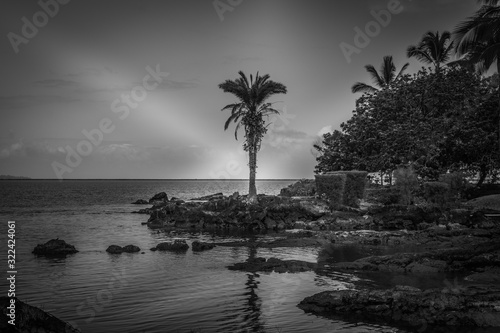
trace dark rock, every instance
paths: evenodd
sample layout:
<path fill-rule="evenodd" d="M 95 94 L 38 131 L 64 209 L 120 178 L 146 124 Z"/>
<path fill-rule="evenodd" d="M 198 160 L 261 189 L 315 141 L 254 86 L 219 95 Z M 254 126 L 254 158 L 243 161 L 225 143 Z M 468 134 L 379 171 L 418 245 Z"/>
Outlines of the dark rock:
<path fill-rule="evenodd" d="M 0 311 L 3 315 L 0 316 L 0 332 L 7 333 L 30 332 L 44 332 L 67 333 L 78 333 L 80 331 L 69 324 L 46 312 L 39 308 L 27 304 L 16 298 L 1 296 L 0 299 Z M 15 326 L 8 323 L 11 318 L 7 315 L 12 311 L 7 308 L 11 305 L 11 300 L 14 300 L 15 308 Z"/>
<path fill-rule="evenodd" d="M 127 245 L 122 248 L 123 252 L 132 253 L 136 252 L 140 252 L 140 248 L 138 246 L 132 245 Z"/>
<path fill-rule="evenodd" d="M 123 248 L 121 246 L 115 245 L 110 245 L 106 250 L 106 252 L 113 254 L 121 254 L 123 252 Z"/>
<path fill-rule="evenodd" d="M 228 266 L 228 270 L 240 270 L 250 272 L 255 272 L 259 271 L 266 272 L 272 272 L 283 273 L 287 272 L 292 273 L 309 271 L 313 270 L 317 268 L 317 264 L 298 260 L 283 260 L 275 258 L 269 258 L 267 261 L 265 258 L 257 257 L 258 258 L 249 259 L 242 263 L 237 263 L 233 265 Z"/>
<path fill-rule="evenodd" d="M 213 194 L 196 198 L 190 199 L 193 200 L 207 201 L 212 200 L 219 200 L 223 198 L 225 198 L 224 197 L 223 193 L 217 193 Z"/>
<path fill-rule="evenodd" d="M 149 199 L 149 203 L 152 203 L 156 201 L 168 201 L 168 197 L 166 193 L 165 192 L 161 192 L 156 194 L 151 198 Z"/>
<path fill-rule="evenodd" d="M 342 316 L 346 318 L 379 321 L 418 328 L 419 332 L 428 331 L 434 331 L 433 327 L 441 326 L 480 327 L 500 327 L 500 310 L 498 306 L 500 299 L 500 290 L 496 288 L 463 287 L 460 291 L 443 289 L 436 289 L 422 290 L 407 286 L 396 286 L 395 288 L 384 290 L 353 290 L 325 291 L 306 298 L 299 303 L 298 307 L 305 311 L 317 314 Z"/>
<path fill-rule="evenodd" d="M 315 180 L 302 179 L 297 182 L 288 186 L 288 187 L 281 189 L 279 196 L 283 196 L 291 197 L 294 196 L 314 196 L 316 193 L 316 185 Z"/>
<path fill-rule="evenodd" d="M 152 251 L 157 251 L 158 250 L 157 247 L 153 247 L 149 249 Z"/>
<path fill-rule="evenodd" d="M 34 249 L 32 253 L 37 255 L 54 256 L 64 256 L 70 254 L 76 253 L 78 252 L 73 245 L 68 244 L 63 240 L 56 239 L 52 239 L 44 244 L 38 244 Z"/>
<path fill-rule="evenodd" d="M 185 240 L 176 240 L 173 242 L 165 242 L 161 243 L 156 246 L 156 249 L 160 251 L 177 251 L 181 252 L 182 251 L 186 251 L 189 249 L 189 245 L 187 244 Z"/>
<path fill-rule="evenodd" d="M 202 242 L 196 240 L 192 242 L 192 250 L 195 251 L 203 251 L 212 249 L 216 246 L 215 245 L 210 243 Z"/>
<path fill-rule="evenodd" d="M 139 199 L 132 203 L 133 204 L 141 205 L 145 204 L 149 204 L 149 202 L 143 199 Z"/>

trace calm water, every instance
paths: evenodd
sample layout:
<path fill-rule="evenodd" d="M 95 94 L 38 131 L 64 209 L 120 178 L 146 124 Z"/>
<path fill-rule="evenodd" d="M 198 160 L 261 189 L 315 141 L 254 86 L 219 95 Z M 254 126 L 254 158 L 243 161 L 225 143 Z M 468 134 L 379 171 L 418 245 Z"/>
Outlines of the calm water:
<path fill-rule="evenodd" d="M 305 297 L 323 290 L 350 287 L 354 277 L 340 274 L 318 275 L 312 272 L 296 274 L 281 274 L 273 273 L 251 274 L 226 270 L 227 265 L 246 260 L 250 254 L 247 248 L 219 247 L 199 254 L 189 251 L 184 254 L 152 252 L 148 249 L 159 243 L 177 238 L 186 239 L 189 243 L 196 239 L 207 241 L 223 241 L 234 237 L 204 233 L 180 234 L 174 235 L 150 230 L 141 224 L 149 216 L 130 213 L 140 207 L 129 203 L 141 198 L 148 199 L 157 192 L 164 191 L 169 195 L 186 199 L 219 192 L 230 194 L 236 191 L 247 194 L 247 181 L 65 181 L 2 181 L 0 185 L 0 218 L 3 226 L 1 252 L 7 253 L 7 220 L 16 220 L 17 297 L 31 304 L 41 307 L 86 332 L 330 332 L 396 332 L 397 330 L 382 326 L 326 319 L 307 314 L 295 306 Z M 30 253 L 36 245 L 57 237 L 75 245 L 80 252 L 64 259 L 51 259 L 35 256 Z M 258 256 L 305 260 L 313 262 L 318 261 L 318 249 L 279 248 L 258 250 Z M 258 193 L 276 194 L 293 181 L 257 181 Z M 110 255 L 104 251 L 111 244 L 123 245 L 132 244 L 139 246 L 145 253 Z M 0 287 L 3 294 L 8 289 L 4 278 L 0 278 Z M 0 259 L 2 270 L 7 267 L 5 254 Z"/>

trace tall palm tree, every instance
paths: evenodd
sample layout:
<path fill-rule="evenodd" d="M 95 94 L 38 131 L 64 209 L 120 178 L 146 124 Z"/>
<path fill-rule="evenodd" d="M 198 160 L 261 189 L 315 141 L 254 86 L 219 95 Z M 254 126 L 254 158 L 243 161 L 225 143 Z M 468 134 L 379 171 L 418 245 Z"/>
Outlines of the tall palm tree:
<path fill-rule="evenodd" d="M 455 37 L 457 54 L 474 65 L 476 70 L 482 73 L 486 72 L 492 65 L 496 64 L 498 74 L 500 71 L 500 0 L 480 0 L 479 2 L 483 4 L 479 10 L 472 16 L 468 18 L 457 26 L 454 31 Z M 498 110 L 499 122 L 499 155 L 500 153 L 500 85 L 498 91 L 499 106 Z"/>
<path fill-rule="evenodd" d="M 380 75 L 376 70 L 373 65 L 366 65 L 365 67 L 368 72 L 371 76 L 375 84 L 378 88 L 364 83 L 358 82 L 353 85 L 351 89 L 353 93 L 362 92 L 374 92 L 387 87 L 398 79 L 406 69 L 410 63 L 406 63 L 401 69 L 397 75 L 395 75 L 396 71 L 392 56 L 385 56 L 380 70 Z"/>
<path fill-rule="evenodd" d="M 445 64 L 449 61 L 453 47 L 453 41 L 451 41 L 451 35 L 449 31 L 445 31 L 440 35 L 437 30 L 436 33 L 429 31 L 422 38 L 418 45 L 412 45 L 407 48 L 407 54 L 408 58 L 413 57 L 424 63 L 433 64 L 436 72 L 440 72 L 441 65 Z"/>
<path fill-rule="evenodd" d="M 227 130 L 231 122 L 236 123 L 235 136 L 237 141 L 237 132 L 242 125 L 245 131 L 245 141 L 243 147 L 249 154 L 249 200 L 255 200 L 257 194 L 255 182 L 257 163 L 257 153 L 260 149 L 262 139 L 267 130 L 264 117 L 273 114 L 279 114 L 278 110 L 274 109 L 267 99 L 276 94 L 287 94 L 287 88 L 281 83 L 269 80 L 270 75 L 259 76 L 258 71 L 254 79 L 250 74 L 250 81 L 242 71 L 238 71 L 240 77 L 234 80 L 227 80 L 218 86 L 225 92 L 233 94 L 237 99 L 237 103 L 230 104 L 225 106 L 221 111 L 231 110 L 231 114 L 225 123 L 224 130 Z"/>

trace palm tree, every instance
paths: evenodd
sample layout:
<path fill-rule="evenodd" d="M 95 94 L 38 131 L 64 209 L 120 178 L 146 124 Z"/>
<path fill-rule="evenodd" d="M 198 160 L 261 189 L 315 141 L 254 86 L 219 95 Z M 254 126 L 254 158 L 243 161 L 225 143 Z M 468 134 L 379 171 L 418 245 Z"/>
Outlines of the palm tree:
<path fill-rule="evenodd" d="M 220 111 L 231 110 L 231 114 L 225 123 L 224 130 L 227 130 L 231 122 L 236 123 L 235 136 L 237 141 L 237 132 L 242 125 L 245 131 L 245 141 L 243 147 L 249 154 L 249 200 L 255 200 L 257 193 L 256 191 L 255 180 L 257 164 L 257 153 L 260 149 L 262 139 L 267 130 L 264 117 L 273 114 L 279 114 L 278 110 L 272 108 L 272 103 L 267 102 L 272 95 L 279 94 L 287 94 L 287 88 L 283 84 L 269 80 L 270 75 L 259 76 L 258 71 L 254 79 L 251 74 L 249 81 L 243 71 L 238 71 L 240 77 L 234 80 L 227 80 L 223 83 L 219 84 L 219 88 L 225 92 L 233 94 L 237 99 L 237 103 L 227 105 Z"/>
<path fill-rule="evenodd" d="M 424 63 L 435 65 L 435 71 L 439 73 L 441 65 L 447 63 L 450 57 L 453 47 L 453 41 L 450 42 L 451 36 L 450 32 L 445 31 L 440 35 L 437 30 L 436 33 L 429 31 L 422 38 L 418 45 L 412 45 L 407 48 L 407 54 L 408 58 L 413 57 Z"/>
<path fill-rule="evenodd" d="M 398 79 L 406 69 L 410 63 L 406 63 L 401 69 L 397 75 L 395 75 L 396 71 L 392 56 L 385 56 L 380 70 L 380 75 L 376 70 L 373 65 L 366 65 L 365 67 L 368 72 L 371 76 L 375 83 L 379 88 L 374 87 L 370 85 L 364 83 L 358 82 L 353 85 L 351 89 L 353 93 L 362 92 L 374 92 L 387 87 Z"/>
<path fill-rule="evenodd" d="M 492 65 L 496 64 L 498 74 L 500 71 L 500 0 L 480 0 L 483 4 L 479 10 L 472 16 L 468 18 L 457 26 L 454 32 L 455 36 L 457 54 L 475 66 L 476 70 L 481 73 L 486 72 Z M 499 106 L 498 111 L 499 121 L 498 125 L 499 129 L 499 155 L 500 153 L 500 85 L 498 91 Z"/>

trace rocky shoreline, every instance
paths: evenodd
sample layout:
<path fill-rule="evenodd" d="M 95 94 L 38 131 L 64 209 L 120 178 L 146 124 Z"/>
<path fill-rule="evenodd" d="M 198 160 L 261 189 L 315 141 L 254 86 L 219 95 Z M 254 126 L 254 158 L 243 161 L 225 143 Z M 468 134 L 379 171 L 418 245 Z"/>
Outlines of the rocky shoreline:
<path fill-rule="evenodd" d="M 440 327 L 500 327 L 500 230 L 499 211 L 490 208 L 478 208 L 465 205 L 443 212 L 435 207 L 419 206 L 386 206 L 362 201 L 359 208 L 343 207 L 336 211 L 318 196 L 292 196 L 294 187 L 290 186 L 278 196 L 259 195 L 257 201 L 248 202 L 246 197 L 237 193 L 227 196 L 220 193 L 185 201 L 167 195 L 164 191 L 147 200 L 139 199 L 132 204 L 152 206 L 133 212 L 150 215 L 146 223 L 148 228 L 171 232 L 209 231 L 248 232 L 256 235 L 245 240 L 207 243 L 195 240 L 190 244 L 193 252 L 210 250 L 215 247 L 249 247 L 251 255 L 247 261 L 228 265 L 228 269 L 254 273 L 261 272 L 292 273 L 311 271 L 321 275 L 325 271 L 356 276 L 371 283 L 353 284 L 355 289 L 326 291 L 306 298 L 297 306 L 303 310 L 317 315 L 378 322 L 423 331 L 433 331 Z M 257 257 L 257 248 L 287 248 L 318 248 L 318 262 Z M 37 246 L 32 253 L 46 256 L 75 255 L 79 251 L 62 240 L 55 239 Z M 413 277 L 423 280 L 442 280 L 442 274 L 457 274 L 461 276 L 460 281 L 451 286 L 447 279 L 440 285 L 420 288 L 416 286 L 389 282 L 400 277 L 399 281 L 409 280 Z M 182 239 L 175 239 L 170 242 L 160 243 L 149 250 L 184 253 L 191 247 Z M 141 252 L 140 248 L 134 245 L 121 246 L 111 245 L 105 250 L 112 255 Z M 359 249 L 370 249 L 366 253 L 362 251 L 354 257 L 342 260 L 332 253 L 353 247 Z M 382 285 L 371 279 L 378 274 L 389 281 Z M 299 187 L 299 193 L 311 195 L 316 192 Z M 266 238 L 256 236 L 263 233 L 273 235 Z"/>

